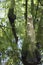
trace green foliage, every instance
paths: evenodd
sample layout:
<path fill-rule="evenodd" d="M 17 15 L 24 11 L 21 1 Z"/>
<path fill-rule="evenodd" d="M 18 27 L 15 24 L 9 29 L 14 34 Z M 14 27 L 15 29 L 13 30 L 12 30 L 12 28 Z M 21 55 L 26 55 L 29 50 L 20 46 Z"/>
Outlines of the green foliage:
<path fill-rule="evenodd" d="M 25 29 L 26 27 L 25 27 L 25 16 L 24 13 L 25 13 L 25 0 L 15 0 L 15 2 L 13 2 L 13 0 L 12 0 L 13 4 L 11 3 L 11 0 L 7 0 L 3 2 L 0 2 L 0 8 L 2 8 L 3 11 L 0 11 L 6 14 L 5 14 L 3 18 L 0 18 L 0 52 L 2 52 L 3 53 L 3 56 L 2 57 L 5 58 L 5 56 L 6 55 L 5 52 L 8 49 L 8 47 L 11 47 L 13 49 L 13 52 L 16 50 L 16 52 L 13 54 L 13 53 L 9 53 L 10 55 L 9 58 L 11 58 L 11 59 L 9 59 L 8 64 L 7 65 L 10 65 L 10 63 L 13 63 L 11 65 L 14 64 L 15 65 L 16 64 L 17 65 L 16 63 L 18 63 L 20 60 L 18 57 L 19 56 L 19 53 L 18 52 L 19 50 L 18 50 L 18 45 L 15 44 L 15 40 L 14 40 L 14 37 L 11 29 L 11 26 L 10 27 L 9 21 L 7 15 L 8 15 L 8 11 L 10 7 L 14 7 L 14 12 L 16 15 L 17 18 L 16 18 L 16 20 L 15 20 L 16 32 L 17 32 L 18 37 L 19 37 L 25 41 L 23 42 L 23 47 L 22 48 L 24 49 L 22 50 L 24 53 L 25 51 L 29 51 L 27 49 L 30 49 L 28 48 L 29 47 L 29 44 L 31 43 L 29 41 L 32 41 L 30 39 L 26 39 L 24 40 L 24 38 L 27 36 L 25 35 L 26 29 Z M 43 16 L 42 11 L 43 11 L 43 0 L 39 0 L 39 1 L 38 0 L 28 0 L 28 10 L 27 11 L 28 12 L 28 16 L 32 14 L 32 17 L 33 17 L 33 22 L 35 27 L 35 32 L 37 36 L 36 36 L 36 41 L 41 41 L 43 47 L 43 19 L 41 19 L 41 16 Z M 3 10 L 3 7 L 5 10 Z M 39 25 L 39 23 L 42 23 Z M 12 4 L 12 6 L 10 6 Z M 28 42 L 30 43 L 28 44 Z M 32 1 L 34 1 L 32 2 Z M 3 16 L 1 15 L 1 16 Z M 40 25 L 42 25 L 40 26 Z M 37 30 L 39 30 L 37 31 Z M 37 38 L 37 37 L 39 37 Z M 20 52 L 22 52 L 20 51 Z M 14 4 L 15 3 L 15 4 Z M 14 60 L 14 61 L 13 61 Z"/>

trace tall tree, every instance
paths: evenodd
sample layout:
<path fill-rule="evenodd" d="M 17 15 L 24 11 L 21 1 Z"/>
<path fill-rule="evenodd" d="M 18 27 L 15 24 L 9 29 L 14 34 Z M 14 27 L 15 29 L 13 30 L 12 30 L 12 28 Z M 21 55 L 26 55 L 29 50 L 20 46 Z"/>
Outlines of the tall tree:
<path fill-rule="evenodd" d="M 31 0 L 31 15 L 29 17 L 27 16 L 27 5 L 28 5 L 28 0 L 25 1 L 26 2 L 26 8 L 25 8 L 25 19 L 26 19 L 26 23 L 25 24 L 26 24 L 26 30 L 25 31 L 26 32 L 25 39 L 24 39 L 24 42 L 22 46 L 22 52 L 21 55 L 22 55 L 22 61 L 24 65 L 37 65 L 40 62 L 41 58 L 40 58 L 40 53 L 39 53 L 39 46 L 38 46 L 39 45 L 39 41 L 41 43 L 42 42 L 43 43 L 42 39 L 43 40 L 43 36 L 42 35 L 43 35 L 43 31 L 42 30 L 43 29 L 43 26 L 42 26 L 42 21 L 41 21 L 41 26 L 39 22 L 39 27 L 38 27 L 37 37 L 35 33 L 35 28 L 34 28 L 34 21 L 36 21 L 34 20 L 34 1 L 33 0 Z M 15 29 L 15 19 L 16 19 L 16 15 L 14 14 L 14 6 L 15 6 L 15 1 L 14 0 L 13 1 L 11 0 L 11 5 L 9 9 L 8 16 L 12 28 L 12 32 L 13 32 L 16 41 L 16 44 L 18 42 L 18 38 L 16 33 L 16 29 Z M 41 20 L 42 20 L 43 17 L 41 17 Z M 37 15 L 37 12 L 36 12 L 36 15 Z M 40 33 L 42 34 L 42 35 L 40 35 Z M 40 41 L 40 38 L 41 38 L 41 41 Z M 39 5 L 39 3 L 38 4 Z M 35 17 L 36 18 L 36 16 Z M 40 31 L 41 30 L 41 32 Z M 41 36 L 41 37 L 40 37 Z M 39 59 L 40 59 L 40 60 Z"/>

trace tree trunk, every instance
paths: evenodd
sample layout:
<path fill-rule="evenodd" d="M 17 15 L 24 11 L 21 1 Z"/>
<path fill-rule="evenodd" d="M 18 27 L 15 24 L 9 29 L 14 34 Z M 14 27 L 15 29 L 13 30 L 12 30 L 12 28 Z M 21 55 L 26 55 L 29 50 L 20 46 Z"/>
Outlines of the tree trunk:
<path fill-rule="evenodd" d="M 34 51 L 35 53 L 36 46 L 35 33 L 34 26 L 33 28 L 33 23 L 32 16 L 30 16 L 29 18 L 28 16 L 27 29 L 26 28 L 27 35 L 25 39 L 24 38 L 24 43 L 22 47 L 22 61 L 24 65 L 37 65 L 37 61 Z"/>
<path fill-rule="evenodd" d="M 39 43 L 40 42 L 42 48 L 43 50 L 43 11 L 41 17 L 39 24 L 37 32 L 37 36 L 36 39 Z"/>

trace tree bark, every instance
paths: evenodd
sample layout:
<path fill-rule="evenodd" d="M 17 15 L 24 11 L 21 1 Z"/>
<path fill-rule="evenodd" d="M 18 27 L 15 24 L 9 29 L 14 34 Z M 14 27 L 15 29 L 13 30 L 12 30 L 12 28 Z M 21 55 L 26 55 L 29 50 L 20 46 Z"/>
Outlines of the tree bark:
<path fill-rule="evenodd" d="M 37 65 L 37 61 L 34 51 L 35 53 L 36 46 L 35 33 L 34 26 L 33 28 L 33 23 L 32 16 L 29 16 L 27 20 L 28 21 L 27 24 L 27 31 L 26 29 L 27 35 L 25 39 L 24 38 L 24 43 L 22 47 L 22 61 L 24 65 Z M 35 61 L 35 59 L 36 59 L 36 60 Z"/>
<path fill-rule="evenodd" d="M 37 36 L 36 37 L 37 42 L 40 42 L 41 46 L 43 50 L 43 12 L 42 11 L 41 18 L 39 23 L 38 30 L 37 30 Z M 42 10 L 43 11 L 43 10 Z"/>

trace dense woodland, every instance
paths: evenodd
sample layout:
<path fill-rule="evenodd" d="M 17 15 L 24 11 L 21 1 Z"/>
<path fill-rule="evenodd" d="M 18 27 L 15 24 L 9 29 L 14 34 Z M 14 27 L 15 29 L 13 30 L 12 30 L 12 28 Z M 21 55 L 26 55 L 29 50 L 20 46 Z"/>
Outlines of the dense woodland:
<path fill-rule="evenodd" d="M 0 65 L 43 65 L 43 0 L 0 0 Z"/>

